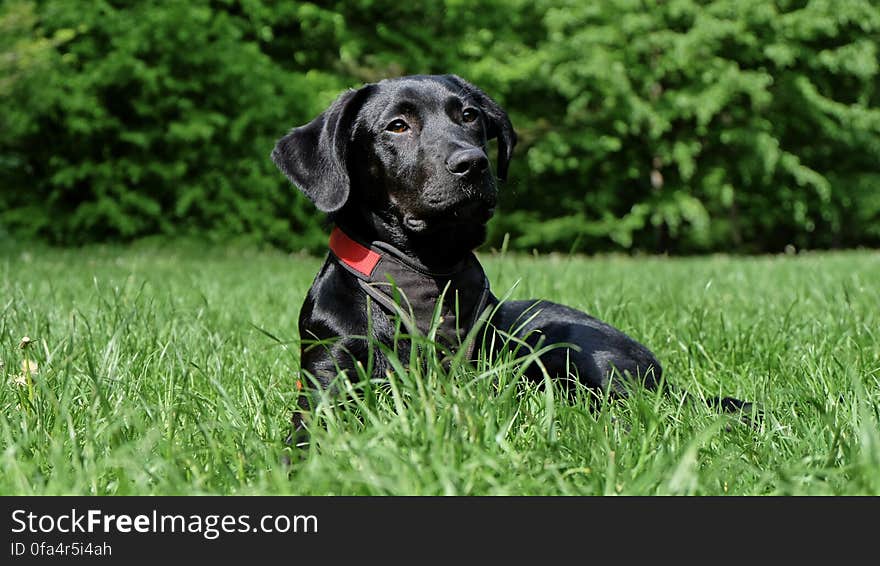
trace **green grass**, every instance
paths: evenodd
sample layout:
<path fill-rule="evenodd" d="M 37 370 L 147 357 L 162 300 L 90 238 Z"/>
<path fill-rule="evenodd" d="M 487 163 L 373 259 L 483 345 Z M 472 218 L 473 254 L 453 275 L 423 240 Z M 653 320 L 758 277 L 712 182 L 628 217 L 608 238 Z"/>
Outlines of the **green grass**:
<path fill-rule="evenodd" d="M 137 246 L 66 250 L 5 248 L 0 254 L 0 449 L 0 493 L 7 494 L 652 494 L 880 494 L 880 255 L 875 252 L 816 253 L 795 256 L 672 258 L 482 256 L 496 293 L 520 298 L 543 297 L 583 309 L 619 327 L 649 346 L 663 362 L 667 380 L 697 396 L 730 395 L 759 402 L 766 417 L 753 426 L 683 399 L 681 394 L 640 393 L 627 400 L 606 401 L 590 412 L 586 392 L 578 391 L 574 401 L 517 379 L 517 367 L 508 363 L 457 368 L 449 374 L 432 362 L 398 370 L 379 382 L 351 385 L 361 390 L 348 411 L 319 406 L 310 449 L 294 451 L 291 467 L 281 465 L 298 367 L 297 313 L 321 260 L 268 252 Z M 39 366 L 30 389 L 21 383 L 24 353 Z M 37 340 L 24 351 L 18 347 L 23 335 Z"/>

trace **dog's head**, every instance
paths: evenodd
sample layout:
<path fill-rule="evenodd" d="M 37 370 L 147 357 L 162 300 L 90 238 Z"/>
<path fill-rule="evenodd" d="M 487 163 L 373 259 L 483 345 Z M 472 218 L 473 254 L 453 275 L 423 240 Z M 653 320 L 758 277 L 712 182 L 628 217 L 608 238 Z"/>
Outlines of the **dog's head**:
<path fill-rule="evenodd" d="M 277 143 L 271 158 L 281 170 L 322 211 L 330 214 L 338 224 L 407 248 L 418 247 L 412 243 L 432 241 L 451 247 L 475 248 L 485 237 L 485 225 L 494 211 L 497 191 L 495 176 L 503 180 L 517 139 L 506 112 L 481 90 L 454 75 L 414 76 L 386 80 L 344 93 L 324 112 L 309 123 L 294 129 Z M 495 137 L 499 141 L 496 174 L 491 170 L 486 143 Z"/>

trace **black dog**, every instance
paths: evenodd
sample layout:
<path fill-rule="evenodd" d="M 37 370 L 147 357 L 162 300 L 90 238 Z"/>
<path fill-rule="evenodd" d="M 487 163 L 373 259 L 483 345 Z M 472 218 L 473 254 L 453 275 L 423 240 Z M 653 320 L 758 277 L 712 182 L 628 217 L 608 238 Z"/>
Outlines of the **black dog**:
<path fill-rule="evenodd" d="M 322 387 L 328 387 L 342 370 L 353 378 L 356 363 L 372 368 L 373 376 L 385 375 L 387 359 L 363 339 L 366 335 L 391 347 L 400 321 L 412 332 L 428 332 L 437 302 L 442 300 L 440 321 L 436 321 L 438 342 L 454 351 L 466 343 L 465 336 L 485 313 L 490 319 L 479 322 L 486 331 L 478 341 L 496 340 L 507 332 L 534 347 L 540 343 L 576 345 L 546 350 L 539 360 L 550 376 L 575 376 L 587 386 L 623 394 L 634 382 L 653 389 L 661 378 L 661 365 L 647 348 L 613 327 L 572 308 L 540 300 L 498 302 L 472 250 L 482 243 L 496 203 L 497 187 L 486 152 L 487 140 L 498 139 L 497 178 L 504 180 L 517 138 L 506 112 L 481 90 L 454 75 L 413 76 L 386 80 L 343 93 L 323 114 L 279 140 L 271 156 L 275 163 L 336 226 L 331 237 L 331 251 L 307 295 L 299 319 L 302 370 Z M 540 366 L 532 363 L 526 375 L 541 377 Z M 300 395 L 300 409 L 308 410 L 308 397 Z M 301 415 L 297 411 L 293 423 L 301 429 Z"/>

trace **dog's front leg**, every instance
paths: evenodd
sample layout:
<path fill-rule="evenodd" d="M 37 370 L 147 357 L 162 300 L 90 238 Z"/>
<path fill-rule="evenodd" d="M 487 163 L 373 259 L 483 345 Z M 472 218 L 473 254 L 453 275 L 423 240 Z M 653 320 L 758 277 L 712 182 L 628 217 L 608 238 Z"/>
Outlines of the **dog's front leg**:
<path fill-rule="evenodd" d="M 340 379 L 358 380 L 359 375 L 367 365 L 369 355 L 365 348 L 363 338 L 348 338 L 318 341 L 303 345 L 301 353 L 301 370 L 296 382 L 297 398 L 291 421 L 291 432 L 286 443 L 302 447 L 306 445 L 308 438 L 307 430 L 310 418 L 322 395 L 333 397 L 340 394 Z"/>

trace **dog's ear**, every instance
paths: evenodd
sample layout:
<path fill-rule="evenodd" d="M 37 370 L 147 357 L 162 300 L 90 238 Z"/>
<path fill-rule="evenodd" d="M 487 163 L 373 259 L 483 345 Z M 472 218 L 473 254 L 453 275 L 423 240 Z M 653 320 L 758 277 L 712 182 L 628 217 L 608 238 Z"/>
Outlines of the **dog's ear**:
<path fill-rule="evenodd" d="M 363 104 L 373 91 L 376 85 L 367 85 L 357 90 L 350 90 L 344 93 L 326 110 L 309 123 L 294 129 L 278 141 L 271 154 L 274 164 L 322 211 L 328 213 L 337 212 L 347 202 L 351 188 L 347 164 L 347 154 L 355 118 Z"/>
<path fill-rule="evenodd" d="M 517 141 L 517 137 L 507 113 L 504 109 L 480 89 L 456 75 L 446 75 L 447 79 L 475 99 L 488 119 L 487 139 L 498 138 L 498 154 L 496 172 L 497 177 L 502 180 L 506 180 L 509 164 Z"/>

